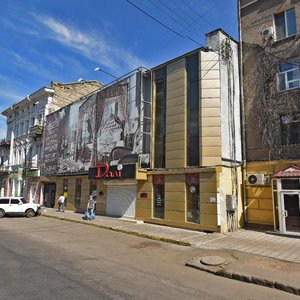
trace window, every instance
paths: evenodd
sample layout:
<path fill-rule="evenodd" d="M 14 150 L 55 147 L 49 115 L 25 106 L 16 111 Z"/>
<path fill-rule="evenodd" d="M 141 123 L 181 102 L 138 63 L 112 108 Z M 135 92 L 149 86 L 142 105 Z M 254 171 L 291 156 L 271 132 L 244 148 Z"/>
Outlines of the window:
<path fill-rule="evenodd" d="M 0 204 L 9 204 L 9 199 L 0 199 Z"/>
<path fill-rule="evenodd" d="M 156 72 L 156 78 L 155 83 L 156 87 L 155 100 L 156 98 L 155 113 L 155 147 L 154 168 L 165 168 L 165 150 L 166 128 L 166 70 L 165 68 Z"/>
<path fill-rule="evenodd" d="M 19 134 L 19 126 L 17 125 L 15 125 L 15 136 L 18 136 Z"/>
<path fill-rule="evenodd" d="M 80 178 L 76 178 L 75 195 L 75 208 L 80 208 L 81 200 L 81 193 L 82 183 L 82 179 Z"/>
<path fill-rule="evenodd" d="M 300 62 L 298 61 L 290 61 L 286 62 L 281 62 L 279 65 L 278 83 L 278 87 L 280 91 L 287 90 L 300 87 L 300 69 L 299 71 Z"/>
<path fill-rule="evenodd" d="M 293 8 L 278 14 L 276 15 L 275 16 L 275 20 L 276 36 L 277 40 L 280 39 L 291 36 L 297 33 L 295 9 Z"/>
<path fill-rule="evenodd" d="M 164 200 L 165 189 L 164 182 L 164 175 L 154 175 L 153 178 L 153 184 L 154 200 L 154 204 L 153 202 L 154 208 L 154 212 L 153 214 L 154 218 L 158 218 L 163 219 L 164 217 L 164 209 L 165 205 Z"/>
<path fill-rule="evenodd" d="M 11 199 L 11 204 L 18 204 L 21 202 L 17 199 Z"/>
<path fill-rule="evenodd" d="M 63 191 L 65 199 L 64 205 L 66 206 L 64 207 L 67 207 L 68 197 L 68 179 L 65 179 L 64 177 L 63 182 Z"/>
<path fill-rule="evenodd" d="M 29 120 L 26 120 L 25 123 L 25 134 L 27 134 L 29 130 Z"/>
<path fill-rule="evenodd" d="M 190 56 L 186 58 L 187 80 L 187 166 L 199 166 L 199 81 L 198 54 Z"/>
<path fill-rule="evenodd" d="M 22 135 L 24 132 L 24 125 L 22 122 L 20 125 L 20 134 Z"/>
<path fill-rule="evenodd" d="M 281 181 L 283 191 L 284 190 L 300 190 L 300 183 L 299 179 L 282 179 Z"/>
<path fill-rule="evenodd" d="M 282 116 L 281 118 L 282 136 L 282 143 L 283 145 L 296 144 L 300 144 L 300 114 L 295 115 Z"/>
<path fill-rule="evenodd" d="M 90 182 L 89 195 L 96 194 L 97 192 L 97 181 L 95 181 L 91 180 Z"/>

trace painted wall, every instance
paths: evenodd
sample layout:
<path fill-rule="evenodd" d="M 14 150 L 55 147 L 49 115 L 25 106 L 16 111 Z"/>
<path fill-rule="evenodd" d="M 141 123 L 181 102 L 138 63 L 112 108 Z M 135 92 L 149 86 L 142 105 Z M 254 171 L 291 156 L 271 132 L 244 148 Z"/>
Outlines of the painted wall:
<path fill-rule="evenodd" d="M 89 168 L 96 166 L 96 162 L 106 162 L 112 165 L 134 163 L 138 161 L 138 155 L 143 153 L 146 154 L 143 148 L 143 137 L 141 129 L 141 117 L 142 113 L 140 108 L 141 104 L 141 72 L 134 72 L 133 74 L 121 80 L 114 84 L 80 100 L 48 116 L 45 129 L 44 140 L 44 162 L 42 170 L 43 175 L 49 176 L 53 175 L 74 174 L 82 174 L 87 173 Z M 150 138 L 149 133 L 145 138 L 146 143 Z"/>

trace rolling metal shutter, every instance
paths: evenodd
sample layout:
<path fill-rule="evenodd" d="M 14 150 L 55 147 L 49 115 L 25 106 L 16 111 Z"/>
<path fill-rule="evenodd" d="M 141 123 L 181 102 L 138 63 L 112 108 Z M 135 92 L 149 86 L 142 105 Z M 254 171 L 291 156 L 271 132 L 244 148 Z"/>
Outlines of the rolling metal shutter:
<path fill-rule="evenodd" d="M 106 214 L 114 216 L 131 218 L 135 218 L 136 204 L 136 185 L 118 185 L 116 186 L 107 186 L 107 199 Z"/>

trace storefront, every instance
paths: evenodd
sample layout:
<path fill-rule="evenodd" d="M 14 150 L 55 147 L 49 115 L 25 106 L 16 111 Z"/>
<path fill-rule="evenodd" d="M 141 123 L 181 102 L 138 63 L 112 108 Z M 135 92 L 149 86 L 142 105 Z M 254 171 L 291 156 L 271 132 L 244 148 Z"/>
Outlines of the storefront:
<path fill-rule="evenodd" d="M 273 203 L 274 229 L 279 231 L 284 234 L 295 235 L 300 235 L 300 168 L 296 166 L 291 166 L 281 171 L 274 173 L 272 177 Z"/>
<path fill-rule="evenodd" d="M 96 182 L 98 187 L 102 186 L 101 190 L 97 191 L 97 213 L 100 213 L 117 217 L 135 218 L 136 214 L 136 201 L 137 189 L 136 168 L 136 164 L 119 164 L 116 166 L 110 166 L 105 163 L 97 163 L 97 167 L 89 169 L 89 178 L 90 182 Z M 98 201 L 98 196 L 101 197 Z M 99 201 L 100 207 L 98 204 Z"/>
<path fill-rule="evenodd" d="M 236 228 L 242 225 L 243 220 L 242 215 L 242 204 L 241 195 L 238 191 L 238 195 L 235 199 L 232 183 L 237 175 L 238 182 L 241 182 L 241 168 L 238 168 L 235 173 L 230 167 L 220 167 L 208 168 L 180 169 L 169 171 L 148 171 L 147 181 L 139 181 L 138 184 L 136 219 L 151 223 L 194 230 L 204 230 L 210 232 L 224 232 L 231 230 L 229 217 L 234 218 Z M 236 200 L 235 207 L 229 207 L 228 199 Z"/>
<path fill-rule="evenodd" d="M 41 182 L 40 181 L 40 170 L 26 170 L 25 175 L 26 173 L 26 199 L 29 203 L 30 202 L 40 203 Z"/>
<path fill-rule="evenodd" d="M 17 168 L 13 170 L 12 170 L 9 176 L 11 191 L 11 195 L 14 196 L 20 196 L 24 197 L 25 187 L 26 182 L 25 179 L 24 172 L 23 168 Z"/>

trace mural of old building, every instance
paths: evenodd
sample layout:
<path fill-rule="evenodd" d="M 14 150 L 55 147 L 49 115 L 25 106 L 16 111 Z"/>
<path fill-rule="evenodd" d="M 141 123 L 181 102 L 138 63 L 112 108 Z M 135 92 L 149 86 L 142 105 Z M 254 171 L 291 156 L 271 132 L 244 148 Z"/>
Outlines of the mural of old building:
<path fill-rule="evenodd" d="M 247 224 L 254 226 L 260 225 L 291 234 L 300 232 L 300 197 L 299 183 L 300 175 L 299 171 L 300 161 L 299 151 L 300 135 L 300 105 L 299 101 L 300 89 L 299 55 L 300 51 L 299 33 L 300 29 L 300 2 L 291 0 L 262 1 L 240 0 L 239 4 L 242 59 L 245 124 L 245 151 L 247 162 L 245 175 L 246 193 Z"/>
<path fill-rule="evenodd" d="M 30 202 L 34 201 L 38 203 L 43 203 L 43 194 L 40 173 L 40 164 L 43 159 L 42 146 L 42 139 L 45 116 L 63 106 L 74 101 L 83 95 L 91 92 L 102 87 L 96 80 L 82 83 L 62 83 L 52 82 L 50 87 L 44 87 L 33 93 L 6 109 L 2 113 L 7 119 L 7 130 L 6 139 L 0 143 L 1 159 L 0 181 L 1 187 L 1 194 L 5 195 L 24 196 Z"/>
<path fill-rule="evenodd" d="M 135 218 L 137 183 L 140 178 L 146 178 L 145 172 L 139 171 L 138 165 L 149 166 L 151 122 L 150 75 L 143 68 L 139 68 L 96 92 L 73 103 L 47 116 L 44 138 L 44 157 L 42 171 L 44 183 L 51 182 L 56 186 L 57 195 L 63 192 L 67 200 L 67 209 L 79 211 L 85 210 L 89 195 L 93 193 L 97 196 L 97 213 Z M 45 199 L 45 205 L 50 206 L 54 205 Z"/>

